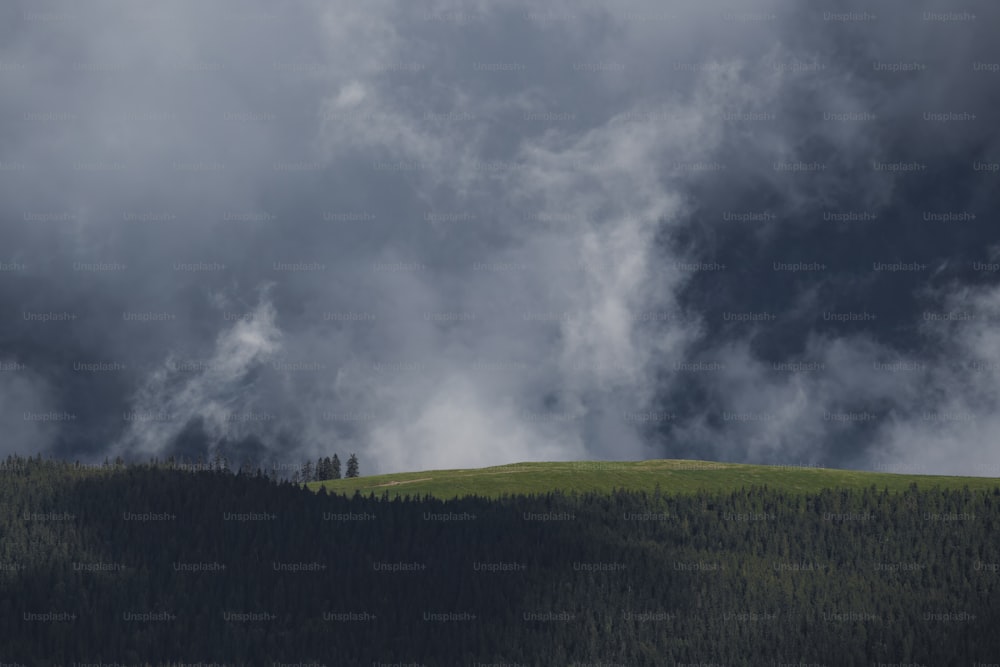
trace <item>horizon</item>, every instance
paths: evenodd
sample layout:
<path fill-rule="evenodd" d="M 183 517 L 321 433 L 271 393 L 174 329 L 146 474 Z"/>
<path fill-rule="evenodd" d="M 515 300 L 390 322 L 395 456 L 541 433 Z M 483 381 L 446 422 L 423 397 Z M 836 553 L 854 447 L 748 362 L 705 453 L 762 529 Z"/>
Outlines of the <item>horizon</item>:
<path fill-rule="evenodd" d="M 912 476 L 947 477 L 961 477 L 987 479 L 1000 479 L 999 475 L 951 475 L 910 466 L 894 465 L 877 466 L 872 469 L 823 466 L 814 462 L 752 463 L 702 459 L 654 458 L 650 459 L 575 459 L 553 460 L 525 460 L 474 467 L 432 468 L 416 468 L 400 470 L 370 472 L 362 470 L 358 478 L 381 477 L 411 473 L 471 471 L 514 467 L 526 465 L 553 465 L 566 464 L 579 468 L 581 472 L 591 472 L 603 469 L 609 471 L 628 469 L 628 464 L 654 463 L 667 462 L 676 464 L 683 469 L 719 470 L 729 466 L 755 466 L 779 469 L 807 469 Z M 232 472 L 240 470 L 244 464 L 253 463 L 249 470 L 276 473 L 276 479 L 285 479 L 293 472 L 298 472 L 306 461 L 233 461 L 223 457 L 224 465 Z M 54 460 L 90 468 L 114 467 L 120 465 L 146 465 L 154 461 L 161 465 L 168 463 L 169 458 L 151 457 L 143 460 L 123 458 L 120 464 L 108 458 L 104 461 L 81 461 L 51 456 L 44 460 Z M 201 462 L 185 459 L 174 459 L 173 467 L 196 470 L 215 470 L 215 459 L 206 459 Z M 6 456 L 29 458 L 16 451 Z M 0 463 L 0 469 L 5 466 L 6 457 Z"/>

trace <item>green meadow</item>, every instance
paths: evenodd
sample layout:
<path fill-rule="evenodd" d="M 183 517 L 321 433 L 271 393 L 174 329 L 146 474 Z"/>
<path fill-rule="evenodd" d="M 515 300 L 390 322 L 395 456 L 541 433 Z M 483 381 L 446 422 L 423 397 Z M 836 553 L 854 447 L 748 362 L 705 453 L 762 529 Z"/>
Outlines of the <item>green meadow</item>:
<path fill-rule="evenodd" d="M 700 492 L 724 492 L 757 486 L 797 493 L 815 492 L 824 488 L 861 489 L 873 486 L 901 492 L 914 483 L 921 489 L 931 488 L 989 490 L 1000 487 L 1000 478 L 919 475 L 791 466 L 754 465 L 685 460 L 649 460 L 620 462 L 599 461 L 549 462 L 528 462 L 483 468 L 436 470 L 379 475 L 308 483 L 307 487 L 315 491 L 324 486 L 327 493 L 353 495 L 357 491 L 366 496 L 373 492 L 379 497 L 387 491 L 390 497 L 428 495 L 443 499 L 474 495 L 496 498 L 506 494 L 538 494 L 552 491 L 575 492 L 609 492 L 614 489 L 643 490 L 652 492 L 658 484 L 664 493 L 685 494 Z"/>

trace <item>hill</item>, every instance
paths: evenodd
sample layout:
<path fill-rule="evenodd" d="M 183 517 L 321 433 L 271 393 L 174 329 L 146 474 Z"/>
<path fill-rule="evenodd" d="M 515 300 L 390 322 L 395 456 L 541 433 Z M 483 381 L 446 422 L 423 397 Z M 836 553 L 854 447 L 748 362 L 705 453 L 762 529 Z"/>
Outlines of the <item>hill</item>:
<path fill-rule="evenodd" d="M 549 462 L 525 462 L 501 466 L 467 469 L 432 470 L 313 482 L 307 485 L 313 492 L 324 486 L 328 493 L 351 495 L 358 491 L 365 495 L 374 492 L 378 497 L 387 491 L 390 497 L 430 495 L 442 499 L 476 495 L 497 499 L 505 494 L 536 494 L 559 490 L 566 492 L 609 492 L 615 489 L 652 492 L 658 483 L 664 493 L 725 492 L 766 485 L 769 489 L 799 493 L 815 492 L 825 488 L 862 489 L 874 486 L 896 492 L 905 490 L 915 483 L 920 488 L 991 490 L 1000 486 L 1000 478 L 919 475 L 859 471 L 798 466 L 774 466 L 663 459 L 657 460 L 618 462 L 599 461 Z"/>
<path fill-rule="evenodd" d="M 632 491 L 481 498 L 388 500 L 367 495 L 320 494 L 262 476 L 131 464 L 96 472 L 37 457 L 0 466 L 0 665 L 122 664 L 164 667 L 198 664 L 424 665 L 428 667 L 459 665 L 630 665 L 636 667 L 721 664 L 740 667 L 781 664 L 869 665 L 874 664 L 948 665 L 995 664 L 1000 653 L 1000 551 L 1000 486 L 989 492 L 935 488 L 888 490 L 821 489 L 812 494 L 757 488 L 725 492 L 658 494 Z M 680 471 L 726 476 L 725 469 Z"/>

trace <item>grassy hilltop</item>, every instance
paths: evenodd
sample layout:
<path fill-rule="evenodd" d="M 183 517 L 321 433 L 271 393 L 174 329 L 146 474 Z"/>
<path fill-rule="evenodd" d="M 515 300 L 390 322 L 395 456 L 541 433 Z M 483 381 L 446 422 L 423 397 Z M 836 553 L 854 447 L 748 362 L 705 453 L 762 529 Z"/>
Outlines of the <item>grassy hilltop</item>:
<path fill-rule="evenodd" d="M 774 489 L 802 493 L 828 488 L 861 489 L 874 486 L 900 492 L 915 482 L 921 490 L 931 488 L 985 490 L 1000 486 L 1000 478 L 917 475 L 789 466 L 750 465 L 686 460 L 649 460 L 623 462 L 584 461 L 564 462 L 529 462 L 484 468 L 435 470 L 380 475 L 309 483 L 307 487 L 317 492 L 321 486 L 329 493 L 353 495 L 356 490 L 367 496 L 372 491 L 378 496 L 387 491 L 391 497 L 428 494 L 444 499 L 473 495 L 495 498 L 505 494 L 542 493 L 555 490 L 584 492 L 620 489 L 653 491 L 658 483 L 664 493 L 687 493 L 737 490 L 742 487 L 763 486 Z"/>

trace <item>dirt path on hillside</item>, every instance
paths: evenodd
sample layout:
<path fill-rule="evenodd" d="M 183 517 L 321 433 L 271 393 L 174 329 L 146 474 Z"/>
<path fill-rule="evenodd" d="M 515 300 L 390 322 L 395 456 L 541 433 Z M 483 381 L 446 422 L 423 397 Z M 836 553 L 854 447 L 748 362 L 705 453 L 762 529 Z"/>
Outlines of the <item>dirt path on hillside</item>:
<path fill-rule="evenodd" d="M 394 480 L 386 483 L 375 485 L 375 487 L 379 487 L 392 486 L 409 483 L 431 480 L 431 476 L 426 478 L 424 478 L 402 481 L 402 482 Z"/>

